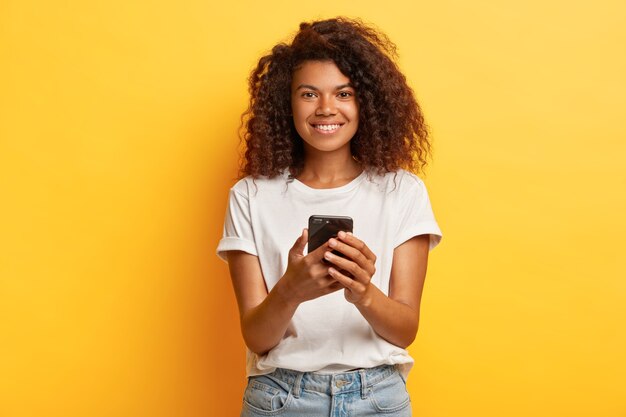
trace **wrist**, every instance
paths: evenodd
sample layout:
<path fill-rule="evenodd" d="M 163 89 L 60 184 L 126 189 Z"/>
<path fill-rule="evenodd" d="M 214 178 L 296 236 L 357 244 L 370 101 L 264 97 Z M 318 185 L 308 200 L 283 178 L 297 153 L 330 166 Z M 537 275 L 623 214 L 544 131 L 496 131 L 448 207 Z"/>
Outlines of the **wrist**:
<path fill-rule="evenodd" d="M 280 304 L 285 305 L 294 309 L 301 303 L 294 299 L 293 293 L 290 289 L 285 274 L 275 285 L 271 292 L 275 297 Z"/>
<path fill-rule="evenodd" d="M 368 308 L 372 305 L 374 297 L 374 291 L 371 289 L 375 286 L 368 284 L 367 288 L 363 295 L 358 301 L 354 303 L 358 308 Z"/>

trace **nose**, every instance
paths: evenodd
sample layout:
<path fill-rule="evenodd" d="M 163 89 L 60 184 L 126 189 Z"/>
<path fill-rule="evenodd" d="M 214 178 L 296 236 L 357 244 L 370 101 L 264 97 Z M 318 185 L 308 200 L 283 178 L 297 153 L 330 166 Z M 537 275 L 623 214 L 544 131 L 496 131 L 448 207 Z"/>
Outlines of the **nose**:
<path fill-rule="evenodd" d="M 325 116 L 332 115 L 336 114 L 336 110 L 335 103 L 333 99 L 329 97 L 320 97 L 319 104 L 315 114 L 318 116 Z"/>

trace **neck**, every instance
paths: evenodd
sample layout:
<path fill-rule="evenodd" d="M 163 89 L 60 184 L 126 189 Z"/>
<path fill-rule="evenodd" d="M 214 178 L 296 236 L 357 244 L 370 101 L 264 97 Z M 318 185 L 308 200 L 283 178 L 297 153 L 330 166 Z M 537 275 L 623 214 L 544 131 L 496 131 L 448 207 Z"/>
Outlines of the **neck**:
<path fill-rule="evenodd" d="M 337 186 L 337 184 L 346 183 L 355 178 L 362 172 L 362 167 L 352 156 L 349 152 L 331 153 L 307 152 L 304 163 L 304 167 L 301 173 L 298 177 L 299 180 L 306 183 L 313 183 L 320 185 Z"/>

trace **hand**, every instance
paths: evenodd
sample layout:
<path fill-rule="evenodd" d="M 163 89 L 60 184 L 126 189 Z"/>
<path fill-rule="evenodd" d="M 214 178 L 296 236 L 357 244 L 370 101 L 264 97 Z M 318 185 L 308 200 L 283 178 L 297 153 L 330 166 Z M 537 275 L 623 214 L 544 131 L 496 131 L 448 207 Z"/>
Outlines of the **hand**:
<path fill-rule="evenodd" d="M 296 241 L 294 246 L 289 250 L 287 270 L 279 282 L 282 288 L 282 293 L 285 298 L 298 304 L 302 302 L 320 297 L 343 288 L 343 286 L 328 274 L 328 266 L 322 263 L 324 252 L 328 250 L 328 242 L 321 246 L 311 253 L 304 255 L 304 248 L 308 240 L 308 229 L 304 229 L 302 234 Z"/>
<path fill-rule="evenodd" d="M 371 286 L 370 281 L 376 270 L 375 267 L 376 255 L 360 240 L 350 233 L 339 232 L 338 239 L 330 239 L 328 243 L 329 249 L 324 252 L 324 258 L 335 266 L 328 268 L 328 274 L 345 288 L 344 293 L 346 300 L 354 304 L 368 305 L 371 300 Z M 333 254 L 330 250 L 335 250 L 346 256 L 346 258 Z"/>

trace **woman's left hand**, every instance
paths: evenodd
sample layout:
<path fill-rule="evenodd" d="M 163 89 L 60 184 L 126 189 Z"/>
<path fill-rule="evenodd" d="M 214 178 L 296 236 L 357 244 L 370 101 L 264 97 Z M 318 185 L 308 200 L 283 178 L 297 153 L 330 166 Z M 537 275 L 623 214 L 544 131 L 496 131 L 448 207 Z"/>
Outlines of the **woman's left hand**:
<path fill-rule="evenodd" d="M 350 233 L 339 232 L 337 240 L 333 238 L 329 240 L 329 244 L 332 249 L 344 254 L 346 258 L 334 254 L 328 251 L 324 254 L 324 258 L 335 266 L 328 269 L 329 275 L 345 287 L 344 293 L 346 300 L 354 304 L 368 305 L 370 301 L 370 292 L 371 286 L 370 281 L 376 270 L 375 267 L 376 256 L 367 246 L 364 242 L 360 240 Z"/>

